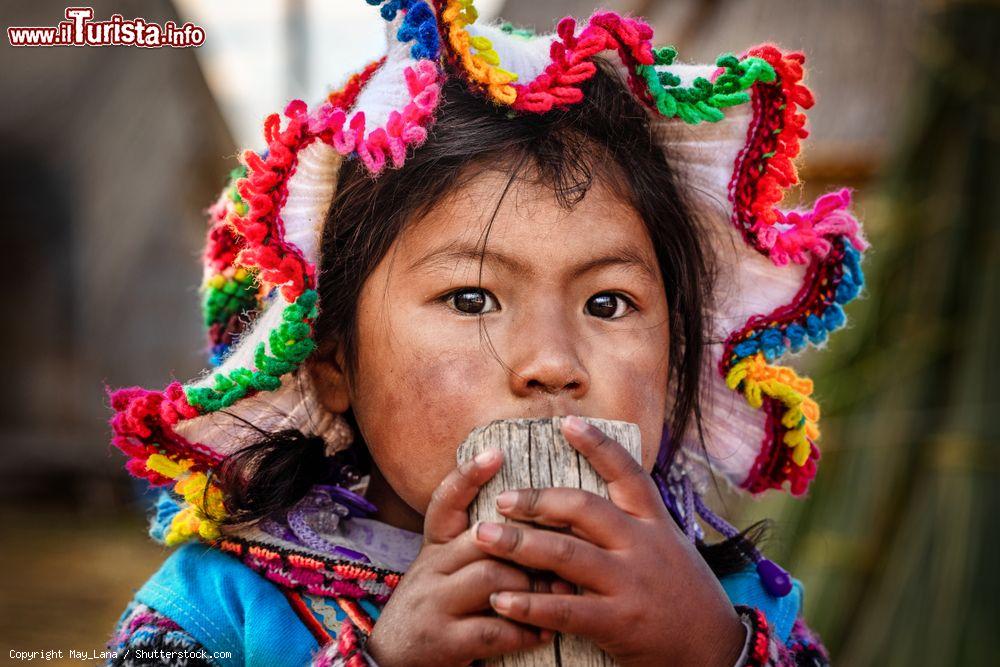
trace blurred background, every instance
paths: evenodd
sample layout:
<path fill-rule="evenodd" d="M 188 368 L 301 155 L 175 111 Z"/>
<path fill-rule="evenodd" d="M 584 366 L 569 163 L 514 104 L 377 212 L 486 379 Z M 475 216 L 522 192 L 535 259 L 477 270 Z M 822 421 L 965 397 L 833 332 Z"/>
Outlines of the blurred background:
<path fill-rule="evenodd" d="M 1000 485 L 1000 362 L 1000 83 L 1000 6 L 986 0 L 632 0 L 599 5 L 647 17 L 661 44 L 674 44 L 685 60 L 704 61 L 766 41 L 807 52 L 808 82 L 818 98 L 801 165 L 807 199 L 841 184 L 857 189 L 857 209 L 871 241 L 866 298 L 848 306 L 850 328 L 837 334 L 830 353 L 806 360 L 824 409 L 821 471 L 808 499 L 717 500 L 739 527 L 765 515 L 775 520 L 765 551 L 806 583 L 806 615 L 840 665 L 1000 665 L 1000 541 L 997 537 Z M 294 97 L 317 101 L 382 51 L 382 20 L 361 0 L 93 0 L 96 20 L 116 13 L 157 23 L 193 21 L 207 31 L 203 47 L 184 49 L 0 47 L 0 249 L 0 272 L 11 302 L 0 335 L 0 367 L 5 373 L 0 409 L 0 662 L 13 650 L 100 649 L 132 593 L 167 555 L 145 536 L 143 487 L 123 473 L 124 457 L 108 443 L 106 386 L 164 386 L 169 378 L 191 379 L 205 367 L 197 292 L 206 208 L 220 191 L 241 147 L 260 148 L 262 118 Z M 562 15 L 588 16 L 598 4 L 584 0 L 482 0 L 480 14 L 548 32 Z M 3 26 L 55 26 L 67 5 L 44 0 L 7 0 L 0 8 Z"/>

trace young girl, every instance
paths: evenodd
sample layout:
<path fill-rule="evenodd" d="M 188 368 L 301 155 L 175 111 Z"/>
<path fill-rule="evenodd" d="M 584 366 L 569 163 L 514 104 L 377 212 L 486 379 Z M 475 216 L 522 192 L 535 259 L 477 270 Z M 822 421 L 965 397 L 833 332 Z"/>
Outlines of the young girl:
<path fill-rule="evenodd" d="M 705 506 L 713 472 L 751 493 L 782 487 L 801 495 L 816 472 L 818 411 L 810 382 L 774 361 L 784 353 L 822 344 L 862 285 L 859 253 L 866 247 L 844 191 L 822 197 L 811 210 L 784 212 L 775 207 L 796 178 L 793 166 L 811 96 L 801 84 L 803 57 L 766 46 L 704 66 L 675 66 L 673 50 L 651 48 L 652 31 L 639 20 L 598 12 L 582 28 L 563 18 L 555 35 L 537 36 L 508 26 L 479 26 L 470 0 L 368 2 L 388 21 L 389 52 L 312 110 L 298 100 L 265 122 L 266 153 L 248 152 L 211 214 L 203 301 L 216 370 L 200 380 L 159 391 L 125 388 L 112 395 L 114 443 L 129 456 L 128 471 L 164 487 L 150 530 L 155 539 L 179 547 L 128 604 L 110 643 L 115 664 L 461 665 L 558 641 L 555 632 L 585 636 L 623 665 L 826 664 L 826 652 L 800 618 L 802 587 L 754 548 L 755 530 L 739 533 Z M 503 462 L 495 450 L 456 467 L 456 449 L 474 427 L 497 419 L 563 416 L 563 434 L 608 483 L 610 501 L 576 489 L 519 490 L 500 495 L 497 509 L 516 523 L 468 525 L 467 507 Z M 630 421 L 642 431 L 642 461 L 573 415 Z M 710 545 L 698 517 L 724 538 Z"/>

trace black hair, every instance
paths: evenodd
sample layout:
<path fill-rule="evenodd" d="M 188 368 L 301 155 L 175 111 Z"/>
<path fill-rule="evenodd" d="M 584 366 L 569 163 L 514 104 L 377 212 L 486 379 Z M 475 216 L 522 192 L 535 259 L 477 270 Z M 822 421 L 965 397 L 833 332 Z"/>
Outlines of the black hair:
<path fill-rule="evenodd" d="M 669 324 L 669 382 L 673 392 L 668 424 L 670 434 L 683 434 L 693 427 L 700 438 L 699 387 L 707 340 L 706 314 L 713 283 L 712 257 L 707 253 L 699 223 L 685 199 L 667 154 L 655 139 L 645 108 L 628 90 L 610 64 L 598 59 L 598 72 L 584 84 L 583 102 L 542 114 L 518 114 L 494 105 L 453 77 L 444 84 L 435 122 L 425 143 L 413 152 L 402 166 L 373 178 L 359 159 L 346 159 L 338 171 L 335 195 L 326 216 L 318 281 L 320 309 L 313 328 L 319 356 L 332 361 L 339 352 L 346 365 L 340 369 L 349 379 L 357 371 L 357 303 L 364 284 L 407 224 L 419 219 L 481 168 L 503 169 L 510 173 L 504 195 L 516 178 L 531 176 L 551 188 L 561 206 L 570 209 L 584 198 L 597 179 L 631 205 L 642 218 L 653 245 L 666 289 Z M 260 435 L 256 442 L 226 458 L 218 474 L 230 522 L 255 520 L 287 507 L 303 496 L 311 485 L 335 476 L 344 461 L 324 463 L 322 441 L 287 432 Z M 720 576 L 746 565 L 750 559 L 747 546 L 759 537 L 759 526 L 715 545 L 698 545 L 709 566 Z M 349 464 L 365 471 L 371 464 L 364 441 L 358 438 Z M 351 410 L 344 415 L 358 434 Z"/>

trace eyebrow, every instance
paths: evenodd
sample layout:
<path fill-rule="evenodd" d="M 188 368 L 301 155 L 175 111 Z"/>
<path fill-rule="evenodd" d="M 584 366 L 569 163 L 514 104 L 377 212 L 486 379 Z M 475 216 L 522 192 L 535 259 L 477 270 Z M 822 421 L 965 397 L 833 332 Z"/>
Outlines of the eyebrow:
<path fill-rule="evenodd" d="M 499 267 L 509 273 L 533 276 L 535 272 L 530 266 L 518 258 L 489 248 L 484 249 L 469 245 L 451 244 L 428 253 L 409 264 L 410 271 L 423 267 L 440 267 L 454 268 L 454 263 L 465 260 L 479 261 Z M 570 272 L 570 277 L 576 279 L 587 273 L 606 267 L 617 266 L 639 270 L 652 280 L 656 280 L 657 272 L 642 253 L 630 245 L 619 245 L 601 255 L 594 257 L 574 266 Z"/>

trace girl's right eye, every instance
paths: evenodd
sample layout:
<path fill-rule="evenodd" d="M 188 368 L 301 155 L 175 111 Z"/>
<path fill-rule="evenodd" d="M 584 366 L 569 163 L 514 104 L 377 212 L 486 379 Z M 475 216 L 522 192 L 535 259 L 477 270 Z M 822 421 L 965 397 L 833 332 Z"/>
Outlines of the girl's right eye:
<path fill-rule="evenodd" d="M 479 288 L 460 288 L 445 295 L 442 300 L 452 308 L 464 314 L 471 315 L 479 315 L 499 309 L 499 305 L 495 297 L 487 291 Z"/>

